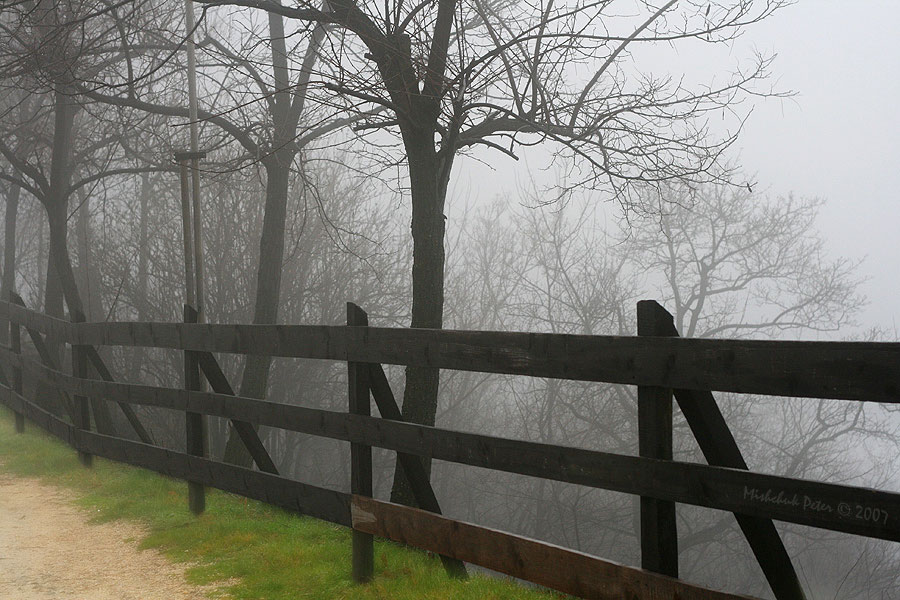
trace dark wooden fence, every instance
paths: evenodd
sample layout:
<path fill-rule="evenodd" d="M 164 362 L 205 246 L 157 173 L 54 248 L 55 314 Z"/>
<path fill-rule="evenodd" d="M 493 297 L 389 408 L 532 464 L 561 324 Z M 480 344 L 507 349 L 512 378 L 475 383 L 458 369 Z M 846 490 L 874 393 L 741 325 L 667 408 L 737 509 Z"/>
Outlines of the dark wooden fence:
<path fill-rule="evenodd" d="M 365 312 L 349 303 L 347 326 L 285 326 L 197 324 L 194 311 L 186 306 L 184 323 L 72 323 L 28 310 L 19 303 L 0 303 L 0 318 L 10 321 L 11 347 L 0 347 L 0 400 L 16 413 L 16 431 L 22 431 L 25 417 L 75 447 L 85 465 L 98 455 L 189 481 L 191 510 L 203 511 L 203 486 L 207 485 L 353 528 L 353 577 L 361 583 L 374 577 L 372 535 L 438 553 L 451 576 L 465 576 L 464 561 L 584 598 L 722 599 L 740 597 L 679 581 L 675 502 L 733 511 L 777 599 L 805 597 L 772 519 L 900 542 L 900 494 L 884 491 L 750 472 L 710 391 L 900 403 L 900 344 L 681 339 L 666 311 L 652 300 L 638 303 L 638 337 L 625 337 L 380 328 L 368 327 Z M 467 433 L 401 422 L 400 411 L 381 364 L 391 364 L 638 385 L 639 457 Z M 444 517 L 427 477 L 423 457 L 640 495 L 642 568 L 622 566 L 579 552 Z M 237 397 L 212 353 L 217 352 L 310 358 L 348 363 L 348 411 L 336 412 Z M 350 442 L 351 446 L 351 493 L 345 494 L 282 477 L 254 429 L 258 424 Z M 96 350 L 105 345 L 178 349 L 184 352 L 185 390 L 116 382 Z M 396 451 L 420 508 L 411 508 L 372 499 L 372 446 Z M 229 418 L 255 461 L 257 471 L 222 463 L 206 457 L 204 414 Z M 131 408 L 134 404 L 182 411 L 186 416 L 186 453 L 158 447 Z M 116 402 L 132 425 L 140 442 L 103 435 L 90 428 L 90 399 Z M 672 461 L 672 396 L 681 409 L 709 465 Z M 69 420 L 55 416 L 23 396 L 23 374 L 55 390 Z M 63 373 L 47 343 L 72 346 L 72 374 Z M 40 361 L 22 352 L 20 329 L 25 328 Z M 382 417 L 370 416 L 371 397 Z M 201 372 L 212 391 L 203 391 Z"/>

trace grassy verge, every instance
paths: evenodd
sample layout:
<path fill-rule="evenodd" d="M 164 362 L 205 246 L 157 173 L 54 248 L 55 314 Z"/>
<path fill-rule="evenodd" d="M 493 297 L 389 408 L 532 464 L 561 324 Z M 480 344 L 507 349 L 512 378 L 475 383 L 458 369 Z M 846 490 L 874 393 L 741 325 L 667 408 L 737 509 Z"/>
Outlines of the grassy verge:
<path fill-rule="evenodd" d="M 510 582 L 478 576 L 465 581 L 448 580 L 438 559 L 388 542 L 376 541 L 376 580 L 371 584 L 356 587 L 350 579 L 350 530 L 310 518 L 298 517 L 261 503 L 214 490 L 207 492 L 207 512 L 197 519 L 187 511 L 186 484 L 143 470 L 96 458 L 92 470 L 81 467 L 73 450 L 27 422 L 25 434 L 14 434 L 12 412 L 0 406 L 0 468 L 15 475 L 32 477 L 76 490 L 81 505 L 90 509 L 97 521 L 124 519 L 139 521 L 147 527 L 150 534 L 141 542 L 142 547 L 159 549 L 174 561 L 191 563 L 187 576 L 192 583 L 207 584 L 230 579 L 233 583 L 220 590 L 229 597 L 244 599 L 348 598 L 357 599 L 549 599 L 553 595 L 529 590 Z"/>

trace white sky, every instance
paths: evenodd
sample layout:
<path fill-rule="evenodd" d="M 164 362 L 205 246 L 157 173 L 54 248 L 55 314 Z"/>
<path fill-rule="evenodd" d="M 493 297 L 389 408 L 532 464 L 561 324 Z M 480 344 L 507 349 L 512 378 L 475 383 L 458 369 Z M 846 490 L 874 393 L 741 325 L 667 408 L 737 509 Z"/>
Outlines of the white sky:
<path fill-rule="evenodd" d="M 833 253 L 851 257 L 866 257 L 862 273 L 870 279 L 863 289 L 871 303 L 861 318 L 866 324 L 900 328 L 900 247 L 896 241 L 900 218 L 900 113 L 896 102 L 900 99 L 900 37 L 897 33 L 900 2 L 893 0 L 876 1 L 802 0 L 749 31 L 745 42 L 778 54 L 774 67 L 781 87 L 799 93 L 793 100 L 759 103 L 739 141 L 741 162 L 748 172 L 757 172 L 757 181 L 774 194 L 793 193 L 827 199 L 819 223 Z"/>
<path fill-rule="evenodd" d="M 753 49 L 778 55 L 772 69 L 777 90 L 792 90 L 798 95 L 786 100 L 759 100 L 735 148 L 741 166 L 758 185 L 757 191 L 776 196 L 790 193 L 826 199 L 818 223 L 832 255 L 866 259 L 860 274 L 869 279 L 861 289 L 871 303 L 860 316 L 861 326 L 879 326 L 900 331 L 900 247 L 896 240 L 900 222 L 900 102 L 900 0 L 800 0 L 747 31 L 731 51 L 733 60 L 748 59 Z M 457 165 L 449 203 L 482 201 L 503 193 L 517 196 L 517 186 L 528 171 L 526 160 L 515 165 L 495 154 L 488 157 L 496 171 L 464 158 Z M 710 76 L 709 64 L 703 65 L 704 55 L 692 49 L 655 58 L 660 64 L 639 64 L 642 70 L 682 69 L 686 75 Z M 536 178 L 545 180 L 553 175 L 535 173 Z"/>

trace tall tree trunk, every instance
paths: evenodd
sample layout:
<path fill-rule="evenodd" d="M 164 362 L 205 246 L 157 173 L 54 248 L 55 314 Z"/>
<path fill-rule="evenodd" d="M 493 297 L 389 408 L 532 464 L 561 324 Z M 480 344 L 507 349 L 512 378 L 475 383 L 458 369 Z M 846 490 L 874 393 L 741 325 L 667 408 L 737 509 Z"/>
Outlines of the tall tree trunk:
<path fill-rule="evenodd" d="M 67 213 L 71 170 L 70 160 L 72 148 L 75 117 L 78 108 L 72 101 L 71 95 L 58 88 L 55 93 L 55 122 L 51 161 L 49 193 L 42 199 L 48 216 L 50 262 L 53 268 L 48 270 L 47 299 L 44 306 L 56 308 L 49 303 L 57 300 L 50 297 L 51 282 L 55 280 L 59 287 L 71 314 L 85 316 L 85 310 L 79 292 L 68 249 Z M 107 411 L 101 410 L 100 414 L 94 413 L 99 430 L 110 435 L 117 434 Z"/>
<path fill-rule="evenodd" d="M 135 300 L 135 306 L 137 313 L 137 320 L 141 322 L 147 320 L 147 308 L 149 249 L 148 223 L 149 215 L 149 204 L 151 187 L 148 173 L 142 173 L 141 178 L 139 225 L 138 267 Z M 129 382 L 140 383 L 140 368 L 143 361 L 144 351 L 142 347 L 133 348 L 129 373 Z"/>
<path fill-rule="evenodd" d="M 4 264 L 2 278 L 0 285 L 0 299 L 8 302 L 15 286 L 16 246 L 16 229 L 19 201 L 21 190 L 20 185 L 12 184 L 8 191 L 6 199 L 4 251 Z M 8 322 L 4 322 L 0 328 L 0 343 L 7 346 L 9 342 L 9 331 Z M 14 171 L 14 176 L 19 176 L 18 172 Z"/>
<path fill-rule="evenodd" d="M 253 324 L 274 324 L 277 320 L 281 285 L 287 198 L 292 152 L 277 152 L 274 156 L 275 160 L 267 162 L 266 202 L 261 236 Z M 266 394 L 271 356 L 247 355 L 239 392 L 242 397 L 264 398 Z M 237 434 L 230 428 L 223 461 L 247 467 L 252 464 L 252 459 Z"/>
<path fill-rule="evenodd" d="M 51 163 L 48 195 L 40 199 L 47 213 L 48 231 L 48 244 L 43 311 L 47 314 L 61 319 L 65 317 L 63 295 L 61 280 L 57 272 L 57 260 L 55 248 L 61 244 L 65 248 L 67 232 L 66 218 L 67 214 L 71 144 L 75 112 L 68 99 L 60 90 L 54 93 L 54 134 L 51 150 Z M 46 341 L 47 349 L 59 368 L 63 368 L 63 346 L 48 335 Z M 56 394 L 49 385 L 41 383 L 37 387 L 36 397 L 39 401 L 46 398 L 56 398 Z M 56 406 L 56 413 L 61 414 L 62 406 Z M 61 235 L 62 239 L 53 240 Z"/>
<path fill-rule="evenodd" d="M 102 303 L 102 297 L 99 281 L 99 275 L 91 257 L 92 241 L 92 235 L 90 223 L 90 197 L 84 197 L 79 206 L 76 231 L 78 266 L 76 276 L 79 294 L 84 300 L 84 315 L 87 321 L 100 321 L 104 319 L 105 315 Z M 98 432 L 115 436 L 116 428 L 109 402 L 96 397 L 91 397 L 90 402 Z"/>
<path fill-rule="evenodd" d="M 325 34 L 325 27 L 315 27 L 295 86 L 291 89 L 283 21 L 282 17 L 270 12 L 268 16 L 274 81 L 273 106 L 273 138 L 271 154 L 263 163 L 267 173 L 265 210 L 261 238 L 253 324 L 273 324 L 277 322 L 281 288 L 287 199 L 291 166 L 297 150 L 294 146 L 298 123 L 305 101 L 312 69 Z M 257 398 L 265 398 L 272 357 L 247 355 L 239 395 Z M 230 427 L 223 460 L 237 465 L 250 466 L 253 460 L 234 430 Z"/>
<path fill-rule="evenodd" d="M 45 312 L 62 318 L 62 301 L 57 299 L 57 295 L 65 295 L 71 313 L 75 308 L 79 313 L 84 313 L 67 250 L 67 213 L 71 172 L 70 160 L 71 156 L 76 107 L 64 90 L 55 90 L 54 107 L 55 120 L 48 194 L 42 199 L 48 216 L 50 246 L 47 288 L 45 300 Z M 58 285 L 59 293 L 50 294 L 51 284 Z"/>
<path fill-rule="evenodd" d="M 48 248 L 45 275 L 44 298 L 44 305 L 43 309 L 46 314 L 59 318 L 64 318 L 64 300 L 60 280 L 56 272 L 56 268 L 55 259 L 52 253 L 52 242 Z M 51 352 L 57 354 L 58 348 L 56 345 L 52 344 L 50 348 Z"/>
<path fill-rule="evenodd" d="M 435 151 L 432 132 L 414 133 L 404 136 L 408 160 L 412 202 L 412 214 L 411 231 L 413 240 L 412 293 L 411 327 L 440 329 L 443 325 L 444 284 L 444 244 L 445 220 L 444 210 L 448 181 L 453 159 L 444 159 Z M 427 367 L 407 367 L 402 411 L 403 421 L 434 426 L 437 407 L 439 383 L 439 369 Z M 415 505 L 411 489 L 397 461 L 391 497 L 392 502 Z M 430 473 L 431 462 L 426 460 L 426 469 Z"/>

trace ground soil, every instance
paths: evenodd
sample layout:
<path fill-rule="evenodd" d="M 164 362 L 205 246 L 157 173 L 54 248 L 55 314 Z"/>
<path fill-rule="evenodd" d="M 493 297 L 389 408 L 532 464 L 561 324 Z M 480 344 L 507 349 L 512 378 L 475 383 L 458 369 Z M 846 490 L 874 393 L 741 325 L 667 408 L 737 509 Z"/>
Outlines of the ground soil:
<path fill-rule="evenodd" d="M 120 521 L 101 524 L 91 523 L 91 512 L 73 505 L 73 492 L 28 479 L 14 477 L 0 472 L 0 600 L 186 600 L 206 597 L 210 589 L 189 585 L 185 579 L 186 565 L 171 563 L 157 551 L 139 549 L 139 543 L 146 533 L 138 524 Z"/>

